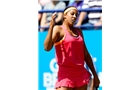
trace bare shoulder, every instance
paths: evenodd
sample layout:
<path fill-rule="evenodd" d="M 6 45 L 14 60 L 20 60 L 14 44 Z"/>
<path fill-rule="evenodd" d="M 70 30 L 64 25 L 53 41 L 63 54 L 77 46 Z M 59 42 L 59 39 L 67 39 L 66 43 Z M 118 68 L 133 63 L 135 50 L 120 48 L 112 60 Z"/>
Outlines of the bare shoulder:
<path fill-rule="evenodd" d="M 53 29 L 53 34 L 55 37 L 56 35 L 58 39 L 59 38 L 63 37 L 64 33 L 61 25 L 55 25 Z"/>
<path fill-rule="evenodd" d="M 61 25 L 55 25 L 53 29 L 53 38 L 54 40 L 52 41 L 57 42 L 61 40 L 61 39 L 64 35 L 63 29 L 62 29 Z"/>
<path fill-rule="evenodd" d="M 57 29 L 62 29 L 61 25 L 55 25 L 54 28 Z"/>
<path fill-rule="evenodd" d="M 60 32 L 62 29 L 63 28 L 59 25 L 55 25 L 53 29 L 54 32 Z"/>

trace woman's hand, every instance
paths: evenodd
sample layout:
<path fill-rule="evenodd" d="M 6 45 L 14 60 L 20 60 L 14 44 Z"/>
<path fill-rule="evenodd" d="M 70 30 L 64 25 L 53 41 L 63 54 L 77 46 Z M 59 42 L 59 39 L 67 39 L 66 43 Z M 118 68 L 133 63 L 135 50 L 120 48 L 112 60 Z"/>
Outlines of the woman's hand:
<path fill-rule="evenodd" d="M 53 13 L 51 19 L 52 17 L 50 24 L 55 25 L 55 18 L 57 17 L 57 13 L 55 13 L 57 12 Z"/>
<path fill-rule="evenodd" d="M 97 88 L 98 88 L 100 83 L 100 81 L 98 77 L 99 76 L 94 76 L 93 83 L 94 81 L 94 86 L 92 87 Z"/>

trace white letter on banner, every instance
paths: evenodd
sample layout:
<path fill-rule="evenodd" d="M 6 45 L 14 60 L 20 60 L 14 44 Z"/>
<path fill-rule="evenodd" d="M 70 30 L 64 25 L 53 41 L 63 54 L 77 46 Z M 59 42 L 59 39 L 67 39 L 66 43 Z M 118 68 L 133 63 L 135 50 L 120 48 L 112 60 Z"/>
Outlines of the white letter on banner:
<path fill-rule="evenodd" d="M 53 58 L 50 63 L 50 68 L 52 72 L 57 72 L 58 70 L 58 66 L 56 62 L 56 60 L 57 59 Z"/>
<path fill-rule="evenodd" d="M 43 73 L 43 79 L 44 81 L 43 86 L 46 87 L 50 87 L 53 83 L 53 81 L 51 73 Z"/>

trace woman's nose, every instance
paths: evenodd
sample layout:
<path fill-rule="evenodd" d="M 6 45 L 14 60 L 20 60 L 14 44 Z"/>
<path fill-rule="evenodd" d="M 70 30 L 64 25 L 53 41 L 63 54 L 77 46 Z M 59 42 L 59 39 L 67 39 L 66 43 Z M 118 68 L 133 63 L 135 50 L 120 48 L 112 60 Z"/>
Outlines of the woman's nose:
<path fill-rule="evenodd" d="M 72 16 L 76 18 L 76 15 L 75 14 Z"/>

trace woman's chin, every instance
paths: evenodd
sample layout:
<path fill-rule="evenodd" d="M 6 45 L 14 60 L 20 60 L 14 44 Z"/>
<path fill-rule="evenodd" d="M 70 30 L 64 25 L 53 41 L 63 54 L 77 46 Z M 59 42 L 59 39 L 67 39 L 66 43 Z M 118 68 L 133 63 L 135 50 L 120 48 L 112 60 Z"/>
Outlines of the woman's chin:
<path fill-rule="evenodd" d="M 71 22 L 70 25 L 74 25 L 75 23 L 76 22 Z"/>

